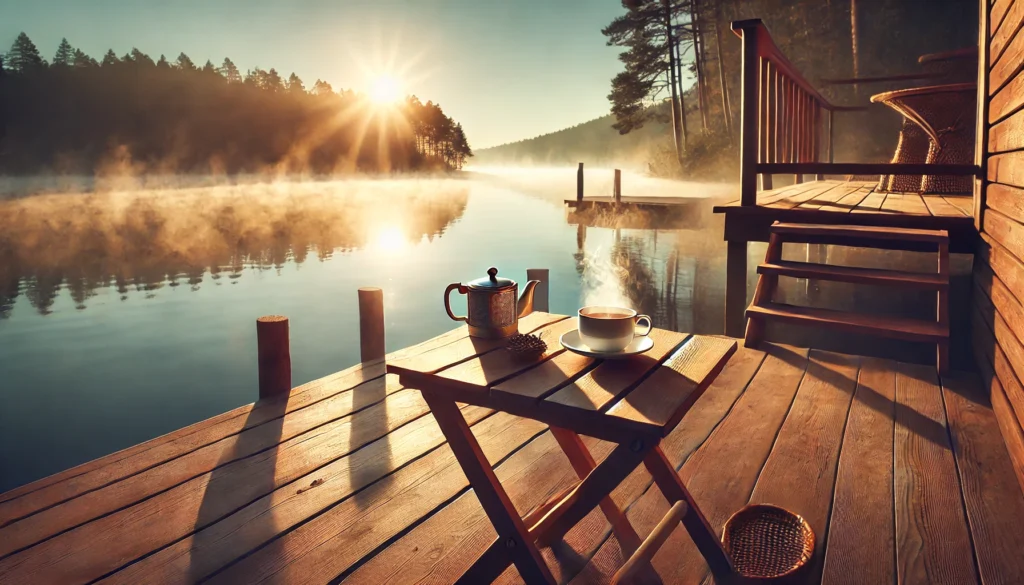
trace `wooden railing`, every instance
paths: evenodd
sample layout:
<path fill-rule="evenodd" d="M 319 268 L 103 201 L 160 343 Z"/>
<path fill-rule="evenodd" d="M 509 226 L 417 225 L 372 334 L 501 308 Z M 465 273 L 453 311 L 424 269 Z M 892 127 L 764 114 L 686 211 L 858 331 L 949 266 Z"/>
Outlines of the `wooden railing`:
<path fill-rule="evenodd" d="M 761 189 L 772 189 L 772 174 L 794 174 L 796 182 L 802 182 L 804 174 L 813 174 L 819 181 L 826 174 L 896 174 L 975 175 L 978 171 L 976 165 L 834 163 L 834 113 L 839 112 L 862 111 L 865 107 L 838 106 L 830 103 L 805 79 L 778 48 L 760 19 L 733 21 L 732 30 L 742 39 L 741 102 L 741 205 L 756 206 L 757 178 L 761 176 Z"/>

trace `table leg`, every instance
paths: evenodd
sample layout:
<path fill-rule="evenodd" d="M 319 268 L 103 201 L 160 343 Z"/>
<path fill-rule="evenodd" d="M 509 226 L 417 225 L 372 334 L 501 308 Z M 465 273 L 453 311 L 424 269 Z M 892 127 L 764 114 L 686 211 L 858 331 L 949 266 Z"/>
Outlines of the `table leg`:
<path fill-rule="evenodd" d="M 554 579 L 515 508 L 497 479 L 479 444 L 454 401 L 430 396 L 425 391 L 423 395 L 456 458 L 460 464 L 485 512 L 498 534 L 498 539 L 467 573 L 467 575 L 498 574 L 510 563 L 514 563 L 520 575 L 527 584 L 555 584 Z"/>
<path fill-rule="evenodd" d="M 732 565 L 716 534 L 693 499 L 675 470 L 659 446 L 648 453 L 644 460 L 645 465 L 671 506 L 676 501 L 684 501 L 687 505 L 687 511 L 682 519 L 682 523 L 699 550 L 706 560 L 714 575 L 723 577 L 732 573 Z"/>
<path fill-rule="evenodd" d="M 566 455 L 574 469 L 580 479 L 586 478 L 596 466 L 595 461 L 578 434 L 563 428 L 551 426 L 550 429 L 556 440 Z M 609 494 L 600 501 L 599 506 L 608 520 L 625 555 L 629 556 L 639 547 L 641 540 L 636 532 Z"/>

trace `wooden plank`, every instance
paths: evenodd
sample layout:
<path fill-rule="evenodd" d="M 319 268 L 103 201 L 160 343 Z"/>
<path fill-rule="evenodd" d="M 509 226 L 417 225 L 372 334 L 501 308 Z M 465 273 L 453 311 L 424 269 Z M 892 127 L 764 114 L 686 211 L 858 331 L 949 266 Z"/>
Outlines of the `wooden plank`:
<path fill-rule="evenodd" d="M 955 196 L 947 195 L 942 197 L 943 200 L 961 211 L 965 215 L 969 217 L 973 217 L 973 196 Z"/>
<path fill-rule="evenodd" d="M 712 528 L 718 531 L 733 512 L 747 503 L 762 466 L 769 454 L 779 429 L 789 410 L 807 365 L 807 350 L 788 348 L 766 342 L 767 356 L 752 380 L 726 417 L 707 440 L 682 466 L 680 477 L 700 506 Z M 707 565 L 685 531 L 676 530 L 655 557 L 654 564 L 664 583 L 697 583 L 708 573 Z M 610 537 L 572 582 L 580 584 L 599 582 L 623 563 L 617 542 Z M 667 511 L 668 505 L 658 490 L 648 490 L 628 511 L 627 516 L 640 534 L 648 533 Z M 686 418 L 679 428 L 685 428 Z"/>
<path fill-rule="evenodd" d="M 861 202 L 857 207 L 851 210 L 851 213 L 877 213 L 881 208 L 888 194 L 884 192 L 874 191 L 861 201 Z"/>
<path fill-rule="evenodd" d="M 1016 258 L 1024 260 L 1024 225 L 1017 223 L 994 209 L 989 208 L 984 215 L 984 223 L 983 228 L 986 235 L 992 240 L 998 243 Z"/>
<path fill-rule="evenodd" d="M 798 183 L 785 187 L 771 191 L 766 191 L 759 195 L 757 203 L 760 206 L 767 206 L 778 201 L 789 198 L 794 198 L 810 191 L 821 187 L 826 184 L 839 184 L 841 181 L 817 181 L 819 182 Z"/>
<path fill-rule="evenodd" d="M 1003 294 L 1004 288 L 998 278 L 986 279 L 980 276 L 984 272 L 979 267 L 976 271 L 975 283 L 979 286 L 976 290 L 979 297 L 976 303 L 984 316 L 984 323 L 992 332 L 994 338 L 998 344 L 993 355 L 995 371 L 1000 374 L 1007 397 L 1017 413 L 1019 419 L 1024 413 L 1024 392 L 1018 385 L 1009 383 L 1009 372 L 1015 372 L 1015 377 L 1020 378 L 1024 373 L 1024 346 L 1021 342 L 1021 337 L 1014 332 L 1022 327 L 1014 321 L 1013 328 L 1007 322 L 1019 320 L 1022 312 L 1020 304 L 1015 300 L 1011 301 L 1008 294 Z M 1000 309 L 996 310 L 995 301 L 989 299 L 998 299 Z M 1007 315 L 1004 319 L 1003 312 Z"/>
<path fill-rule="evenodd" d="M 821 327 L 838 331 L 869 334 L 904 340 L 937 343 L 949 338 L 949 327 L 934 322 L 883 315 L 866 314 L 775 303 L 767 303 L 762 306 L 752 306 L 747 309 L 747 315 L 801 325 Z"/>
<path fill-rule="evenodd" d="M 1018 222 L 1024 222 L 1024 189 L 995 183 L 989 185 L 986 197 L 986 203 L 989 208 L 997 210 L 1005 216 Z"/>
<path fill-rule="evenodd" d="M 1024 433 L 1018 419 L 1014 414 L 1008 402 L 1002 387 L 997 378 L 993 378 L 991 392 L 993 408 L 1005 446 L 1009 454 L 1012 465 L 1020 487 L 1024 491 Z"/>
<path fill-rule="evenodd" d="M 1017 150 L 1024 148 L 1024 112 L 1019 112 L 992 126 L 989 131 L 988 145 L 988 149 L 990 153 L 994 154 L 1006 151 Z"/>
<path fill-rule="evenodd" d="M 757 173 L 786 174 L 861 175 L 902 174 L 914 175 L 923 174 L 958 176 L 972 176 L 977 174 L 977 167 L 973 164 L 899 163 L 835 163 L 813 162 L 796 162 L 792 163 L 760 163 L 756 165 Z"/>
<path fill-rule="evenodd" d="M 538 366 L 528 370 L 495 386 L 491 390 L 492 395 L 499 396 L 503 399 L 519 399 L 531 401 L 544 397 L 561 387 L 575 381 L 581 376 L 588 372 L 600 362 L 596 360 L 571 352 L 566 351 L 542 363 Z"/>
<path fill-rule="evenodd" d="M 1018 73 L 1010 82 L 991 98 L 989 104 L 988 123 L 995 124 L 1020 110 L 1024 104 L 1024 74 Z M 1024 6 L 1024 2 L 1020 5 Z"/>
<path fill-rule="evenodd" d="M 636 388 L 609 408 L 607 412 L 609 416 L 636 424 L 653 426 L 666 436 L 701 395 L 734 352 L 737 345 L 734 339 L 706 336 L 697 336 L 692 338 Z"/>
<path fill-rule="evenodd" d="M 493 532 L 472 495 L 468 494 L 437 513 L 366 562 L 346 578 L 346 583 L 398 584 L 412 582 L 448 583 L 454 580 L 484 549 L 493 537 Z M 677 465 L 687 458 L 706 438 L 733 405 L 764 359 L 764 352 L 740 348 L 709 389 L 686 415 L 676 430 L 662 442 L 662 447 Z M 503 479 L 503 484 L 519 509 L 525 511 L 538 507 L 575 478 L 561 453 L 553 452 L 537 459 L 525 473 Z M 566 560 L 563 551 L 578 551 L 582 563 L 604 542 L 611 529 L 601 513 L 594 513 L 567 535 L 564 545 L 541 550 L 553 572 L 563 582 L 579 570 L 579 566 Z M 615 491 L 615 500 L 627 506 L 643 493 L 650 484 L 650 476 L 638 469 Z M 607 443 L 600 443 L 584 438 L 597 458 L 609 451 Z M 500 477 L 505 466 L 515 462 L 515 456 L 497 469 Z"/>
<path fill-rule="evenodd" d="M 989 80 L 989 95 L 993 95 L 999 90 L 1012 78 L 1019 73 L 1024 65 L 1024 35 L 1018 34 L 1013 37 L 991 70 Z"/>
<path fill-rule="evenodd" d="M 987 177 L 989 181 L 1024 187 L 1024 151 L 1016 151 L 1014 152 L 989 156 L 987 163 Z"/>
<path fill-rule="evenodd" d="M 123 565 L 201 529 L 225 515 L 387 434 L 394 429 L 426 415 L 429 410 L 417 391 L 406 389 L 389 396 L 383 401 L 360 412 L 358 417 L 346 417 L 284 442 L 274 448 L 228 464 L 198 476 L 132 506 L 100 518 L 0 560 L 0 583 L 15 574 L 32 575 L 40 582 L 64 582 L 95 579 Z M 14 525 L 4 529 L 5 538 L 1 539 L 7 547 L 8 535 L 18 535 Z"/>
<path fill-rule="evenodd" d="M 458 468 L 439 428 L 433 418 L 428 416 L 392 431 L 387 437 L 334 462 L 289 485 L 281 487 L 211 525 L 111 575 L 100 583 L 151 584 L 195 582 L 211 574 L 338 504 L 348 502 L 366 510 L 371 502 L 385 505 L 391 500 L 374 498 L 383 485 L 397 491 L 436 476 L 454 475 L 450 468 Z M 465 411 L 476 423 L 474 428 L 488 456 L 500 459 L 544 430 L 539 423 L 521 420 L 503 413 L 487 416 L 488 410 L 472 407 Z M 269 510 L 273 510 L 273 522 L 265 521 Z M 464 489 L 465 480 L 463 476 L 456 483 Z M 366 492 L 353 493 L 365 488 Z"/>
<path fill-rule="evenodd" d="M 821 194 L 809 201 L 802 203 L 798 206 L 801 209 L 820 209 L 827 208 L 838 201 L 862 188 L 862 183 L 858 182 L 847 182 L 839 185 Z"/>
<path fill-rule="evenodd" d="M 827 544 L 822 581 L 823 585 L 846 583 L 895 583 L 894 549 L 893 449 L 895 404 L 895 380 L 896 364 L 888 360 L 863 357 L 857 385 L 848 420 L 839 461 L 832 514 L 827 536 Z"/>
<path fill-rule="evenodd" d="M 786 235 L 785 242 L 796 242 L 800 236 L 820 236 L 843 237 L 882 240 L 888 240 L 897 239 L 911 241 L 940 243 L 948 242 L 948 233 L 944 230 L 929 230 L 905 228 L 879 227 L 848 225 L 827 225 L 788 223 L 779 223 L 772 226 L 772 230 L 776 233 Z"/>
<path fill-rule="evenodd" d="M 991 272 L 998 276 L 1000 280 L 1018 301 L 1024 298 L 1024 264 L 986 234 L 983 234 L 983 244 L 978 247 L 978 258 L 975 264 L 975 282 Z"/>
<path fill-rule="evenodd" d="M 134 504 L 203 474 L 253 455 L 328 424 L 340 424 L 338 421 L 382 400 L 389 395 L 402 390 L 394 375 L 364 383 L 351 392 L 343 392 L 318 403 L 316 407 L 298 410 L 285 416 L 276 423 L 257 426 L 152 468 L 4 526 L 0 546 L 0 557 L 107 514 Z"/>
<path fill-rule="evenodd" d="M 990 23 L 989 36 L 995 35 L 1010 6 L 1014 3 L 1014 0 L 996 0 L 992 5 L 990 13 Z"/>
<path fill-rule="evenodd" d="M 871 186 L 861 186 L 836 201 L 821 206 L 821 211 L 833 211 L 841 213 L 848 213 L 858 206 L 869 196 L 873 189 Z"/>
<path fill-rule="evenodd" d="M 991 379 L 990 396 L 1000 429 L 1021 487 L 1024 489 L 1024 435 L 1020 423 L 1020 415 L 1024 409 L 1015 411 L 1010 397 L 1015 397 L 1018 403 L 1024 408 L 1024 388 L 1014 372 L 1001 348 L 997 344 L 991 329 L 992 315 L 992 307 L 987 308 L 990 316 L 983 316 L 987 312 L 976 305 L 976 317 L 972 331 L 975 339 L 974 345 L 978 363 L 983 375 Z"/>
<path fill-rule="evenodd" d="M 0 502 L 4 503 L 32 492 L 39 492 L 17 505 L 17 511 L 0 504 L 0 517 L 6 518 L 19 517 L 133 474 L 231 435 L 282 416 L 280 402 L 287 402 L 284 412 L 291 412 L 371 379 L 378 378 L 384 374 L 384 365 L 381 361 L 369 364 L 360 364 L 294 388 L 288 397 L 245 405 L 164 435 L 30 483 L 0 495 Z"/>
<path fill-rule="evenodd" d="M 826 182 L 822 182 L 824 183 L 798 195 L 794 195 L 774 202 L 766 206 L 775 209 L 787 209 L 796 208 L 806 202 L 810 202 L 825 193 L 841 188 L 842 183 Z"/>
<path fill-rule="evenodd" d="M 433 373 L 479 355 L 502 348 L 506 342 L 502 339 L 486 339 L 470 337 L 465 337 L 434 349 L 411 356 L 390 360 L 388 365 L 396 365 L 411 371 L 426 373 Z M 534 312 L 519 320 L 520 332 L 533 332 L 549 324 L 567 319 L 567 316 L 538 312 Z"/>
<path fill-rule="evenodd" d="M 942 377 L 942 388 L 948 423 L 979 571 L 982 583 L 1024 583 L 1024 532 L 1020 528 L 1024 523 L 1024 496 L 1018 483 L 988 398 L 982 392 L 975 374 L 960 373 L 956 375 Z"/>
<path fill-rule="evenodd" d="M 362 497 L 366 499 L 350 498 L 290 531 L 206 581 L 210 583 L 254 583 L 272 577 L 277 582 L 328 583 L 396 534 L 430 513 L 433 509 L 467 490 L 469 484 L 449 447 L 445 445 L 393 474 L 390 480 L 375 482 Z M 488 459 L 500 461 L 527 443 L 529 451 L 523 454 L 537 456 L 539 451 L 556 448 L 549 434 L 531 442 L 544 426 L 531 421 L 521 421 L 481 434 L 481 445 Z M 499 466 L 499 481 L 507 478 Z M 386 504 L 366 506 L 367 502 Z M 517 461 L 512 468 L 523 464 Z"/>
<path fill-rule="evenodd" d="M 887 211 L 905 214 L 918 215 L 931 215 L 920 194 L 896 193 L 890 193 L 885 200 L 881 208 L 882 211 Z"/>
<path fill-rule="evenodd" d="M 636 358 L 624 362 L 606 361 L 571 384 L 562 388 L 542 401 L 543 408 L 549 408 L 554 404 L 592 411 L 602 411 L 611 405 L 620 396 L 634 387 L 636 383 L 671 355 L 689 336 L 684 334 L 655 329 L 649 334 L 654 340 L 654 347 L 648 352 Z"/>
<path fill-rule="evenodd" d="M 908 272 L 893 270 L 823 264 L 780 260 L 772 263 L 763 263 L 757 267 L 758 274 L 762 274 L 797 278 L 814 279 L 861 284 L 869 284 L 931 290 L 948 289 L 948 278 L 935 273 Z"/>
<path fill-rule="evenodd" d="M 894 485 L 896 518 L 897 570 L 899 583 L 943 583 L 960 584 L 977 582 L 973 559 L 966 551 L 972 550 L 943 408 L 942 398 L 934 368 L 900 363 L 896 383 L 895 478 Z"/>
<path fill-rule="evenodd" d="M 947 201 L 944 197 L 932 195 L 933 196 L 925 195 L 922 198 L 927 208 L 928 212 L 937 217 L 954 217 L 969 216 L 969 214 L 959 207 L 953 205 Z"/>
<path fill-rule="evenodd" d="M 999 16 L 1002 22 L 998 26 L 995 33 L 991 37 L 989 48 L 989 66 L 994 66 L 1014 37 L 1018 35 L 1022 24 L 1024 24 L 1024 3 L 1020 2 L 1013 2 L 1003 13 L 1001 10 Z"/>
<path fill-rule="evenodd" d="M 808 582 L 820 581 L 828 533 L 828 519 L 834 491 L 835 477 L 844 430 L 856 384 L 859 361 L 856 357 L 811 350 L 806 372 L 789 413 L 762 470 L 750 499 L 750 503 L 772 503 L 793 511 L 804 517 L 816 534 L 816 549 L 814 557 L 806 569 Z"/>
<path fill-rule="evenodd" d="M 535 360 L 525 360 L 502 348 L 459 363 L 438 372 L 438 377 L 464 390 L 485 392 L 488 386 L 513 376 L 517 373 L 535 366 L 537 362 L 548 359 L 566 351 L 559 342 L 561 335 L 577 328 L 576 319 L 566 318 L 536 331 L 547 344 L 547 350 Z"/>

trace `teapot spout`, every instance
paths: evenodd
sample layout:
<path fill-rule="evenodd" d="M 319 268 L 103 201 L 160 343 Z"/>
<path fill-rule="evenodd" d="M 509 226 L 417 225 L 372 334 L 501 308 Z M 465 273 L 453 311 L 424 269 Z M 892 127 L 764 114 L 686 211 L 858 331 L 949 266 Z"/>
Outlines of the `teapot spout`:
<path fill-rule="evenodd" d="M 533 312 L 533 307 L 535 288 L 541 282 L 538 280 L 532 280 L 527 282 L 522 293 L 517 303 L 517 318 L 521 318 Z"/>

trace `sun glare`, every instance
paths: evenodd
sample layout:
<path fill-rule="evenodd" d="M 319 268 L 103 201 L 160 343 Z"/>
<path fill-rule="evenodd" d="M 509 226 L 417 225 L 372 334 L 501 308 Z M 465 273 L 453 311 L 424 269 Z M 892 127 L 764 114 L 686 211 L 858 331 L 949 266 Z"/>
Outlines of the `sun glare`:
<path fill-rule="evenodd" d="M 375 247 L 382 252 L 389 253 L 398 252 L 406 247 L 407 241 L 404 233 L 398 226 L 387 226 L 378 232 L 374 240 Z"/>
<path fill-rule="evenodd" d="M 372 101 L 378 104 L 392 104 L 398 101 L 401 97 L 401 89 L 397 79 L 389 75 L 380 75 L 373 80 L 369 94 Z"/>

